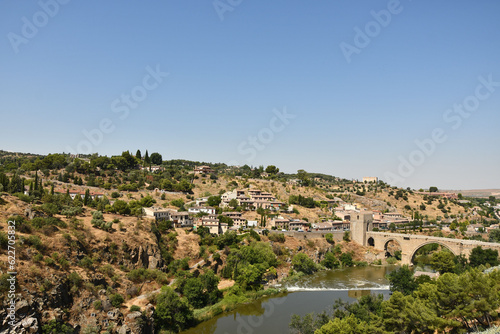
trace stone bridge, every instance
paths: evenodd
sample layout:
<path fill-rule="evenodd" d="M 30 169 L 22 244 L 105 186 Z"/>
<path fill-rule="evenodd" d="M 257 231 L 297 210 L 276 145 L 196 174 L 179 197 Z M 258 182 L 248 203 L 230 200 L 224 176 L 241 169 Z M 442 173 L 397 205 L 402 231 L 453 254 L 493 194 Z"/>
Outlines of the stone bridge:
<path fill-rule="evenodd" d="M 371 231 L 372 227 L 372 215 L 367 213 L 361 213 L 351 221 L 351 234 L 352 240 L 357 242 L 365 246 L 371 246 L 379 250 L 386 251 L 388 243 L 392 241 L 397 243 L 401 247 L 402 255 L 401 263 L 411 265 L 414 256 L 418 249 L 428 244 L 436 243 L 445 247 L 451 251 L 455 256 L 462 255 L 468 258 L 473 248 L 480 246 L 484 249 L 496 249 L 500 252 L 500 244 L 470 240 L 465 240 L 446 238 L 435 237 L 420 235 L 392 233 L 378 232 Z"/>

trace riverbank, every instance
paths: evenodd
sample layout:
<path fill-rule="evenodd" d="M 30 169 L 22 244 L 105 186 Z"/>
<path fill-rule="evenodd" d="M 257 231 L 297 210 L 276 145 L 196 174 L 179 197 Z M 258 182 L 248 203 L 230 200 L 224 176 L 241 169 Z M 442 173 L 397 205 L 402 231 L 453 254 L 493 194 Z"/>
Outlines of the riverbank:
<path fill-rule="evenodd" d="M 372 293 L 389 296 L 389 284 L 385 276 L 397 266 L 381 266 L 353 267 L 340 269 L 319 271 L 311 275 L 298 275 L 293 281 L 283 280 L 280 289 L 270 287 L 264 290 L 239 294 L 225 290 L 224 299 L 216 305 L 195 311 L 195 316 L 199 323 L 183 332 L 183 334 L 193 334 L 202 333 L 209 334 L 242 332 L 247 333 L 276 333 L 287 332 L 293 314 L 303 315 L 313 311 L 319 313 L 324 311 L 329 312 L 335 300 L 340 299 L 346 302 L 352 302 L 362 296 Z"/>
<path fill-rule="evenodd" d="M 261 298 L 282 295 L 286 295 L 288 291 L 286 289 L 270 288 L 264 290 L 252 291 L 244 291 L 238 286 L 233 286 L 222 291 L 224 295 L 223 299 L 217 303 L 204 308 L 195 310 L 193 314 L 197 324 L 210 319 L 225 312 L 229 312 L 240 306 L 253 302 Z"/>

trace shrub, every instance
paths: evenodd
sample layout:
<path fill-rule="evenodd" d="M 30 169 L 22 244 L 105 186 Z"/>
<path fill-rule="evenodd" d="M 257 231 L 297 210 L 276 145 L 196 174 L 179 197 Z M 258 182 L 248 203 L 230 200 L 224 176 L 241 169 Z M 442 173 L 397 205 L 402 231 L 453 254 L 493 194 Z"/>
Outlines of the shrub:
<path fill-rule="evenodd" d="M 140 313 L 141 309 L 140 307 L 136 305 L 132 305 L 131 307 L 130 305 L 130 312 L 134 312 L 139 311 Z"/>
<path fill-rule="evenodd" d="M 107 264 L 99 268 L 99 271 L 108 276 L 108 277 L 112 277 L 114 273 L 114 268 L 109 264 Z"/>
<path fill-rule="evenodd" d="M 79 264 L 79 266 L 89 269 L 91 269 L 93 265 L 93 260 L 86 256 L 80 260 L 78 264 Z"/>
<path fill-rule="evenodd" d="M 27 244 L 32 246 L 40 252 L 44 250 L 44 246 L 39 236 L 35 235 L 30 235 L 26 240 L 26 242 Z"/>
<path fill-rule="evenodd" d="M 71 285 L 73 286 L 80 287 L 83 281 L 83 280 L 80 275 L 76 272 L 72 272 L 68 275 L 68 279 Z"/>
<path fill-rule="evenodd" d="M 2 232 L 0 232 L 0 247 L 3 248 L 7 248 L 8 244 L 8 237 L 6 233 Z"/>
<path fill-rule="evenodd" d="M 331 233 L 327 233 L 325 236 L 326 241 L 331 244 L 335 244 L 335 241 L 333 239 L 333 234 Z"/>
<path fill-rule="evenodd" d="M 43 259 L 44 258 L 42 254 L 38 253 L 35 256 L 34 254 L 33 261 L 38 262 L 42 261 Z"/>
<path fill-rule="evenodd" d="M 55 262 L 53 258 L 47 257 L 44 260 L 44 261 L 47 266 L 51 266 L 55 265 Z"/>
<path fill-rule="evenodd" d="M 163 287 L 161 293 L 156 296 L 157 306 L 155 312 L 155 319 L 161 328 L 178 332 L 182 329 L 186 328 L 194 319 L 193 313 L 189 304 L 184 298 L 180 298 L 170 287 Z"/>
<path fill-rule="evenodd" d="M 340 257 L 340 261 L 341 261 L 343 266 L 345 267 L 349 267 L 353 265 L 354 264 L 352 258 L 352 254 L 350 253 L 342 253 Z"/>
<path fill-rule="evenodd" d="M 113 306 L 119 309 L 124 301 L 124 300 L 123 296 L 121 294 L 115 293 L 110 296 L 110 301 Z"/>
<path fill-rule="evenodd" d="M 42 326 L 42 333 L 45 334 L 70 334 L 74 333 L 74 330 L 71 325 L 60 322 L 54 319 L 52 319 L 46 324 Z"/>
<path fill-rule="evenodd" d="M 283 233 L 277 234 L 279 233 L 270 233 L 269 236 L 268 235 L 270 241 L 284 243 L 285 241 L 285 235 Z"/>
<path fill-rule="evenodd" d="M 65 259 L 67 258 L 61 257 L 58 262 L 61 267 L 62 268 L 66 270 L 67 269 L 70 267 L 70 264 L 68 260 Z"/>
<path fill-rule="evenodd" d="M 340 262 L 339 261 L 332 252 L 326 252 L 324 260 L 320 263 L 324 266 L 330 269 L 338 268 L 340 266 Z"/>
<path fill-rule="evenodd" d="M 256 240 L 257 241 L 261 241 L 261 239 L 258 233 L 256 232 L 252 229 L 251 231 L 250 229 L 250 236 Z"/>
<path fill-rule="evenodd" d="M 217 262 L 219 261 L 221 257 L 219 253 L 215 253 L 214 255 L 213 253 L 213 259 L 216 263 Z"/>
<path fill-rule="evenodd" d="M 317 266 L 312 259 L 309 258 L 306 254 L 302 253 L 298 253 L 293 257 L 292 262 L 293 268 L 294 270 L 302 272 L 306 274 L 311 274 L 316 271 L 317 271 Z"/>
<path fill-rule="evenodd" d="M 94 300 L 93 306 L 95 310 L 101 310 L 102 308 L 102 304 L 101 300 L 96 300 L 95 302 Z"/>

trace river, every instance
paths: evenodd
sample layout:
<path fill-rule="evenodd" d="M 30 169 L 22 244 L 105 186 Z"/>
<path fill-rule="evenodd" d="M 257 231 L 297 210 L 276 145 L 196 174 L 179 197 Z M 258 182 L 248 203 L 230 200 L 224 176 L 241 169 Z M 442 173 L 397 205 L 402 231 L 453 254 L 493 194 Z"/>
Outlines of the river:
<path fill-rule="evenodd" d="M 262 298 L 251 303 L 240 306 L 230 312 L 221 314 L 190 329 L 181 333 L 184 334 L 274 334 L 289 333 L 288 325 L 293 314 L 303 315 L 313 311 L 318 312 L 331 310 L 334 301 L 340 298 L 344 301 L 353 301 L 365 294 L 371 293 L 389 295 L 389 283 L 384 276 L 397 267 L 393 266 L 386 266 L 374 267 L 370 266 L 362 268 L 349 268 L 319 272 L 313 275 L 303 277 L 296 282 L 284 284 L 289 292 L 284 295 Z"/>

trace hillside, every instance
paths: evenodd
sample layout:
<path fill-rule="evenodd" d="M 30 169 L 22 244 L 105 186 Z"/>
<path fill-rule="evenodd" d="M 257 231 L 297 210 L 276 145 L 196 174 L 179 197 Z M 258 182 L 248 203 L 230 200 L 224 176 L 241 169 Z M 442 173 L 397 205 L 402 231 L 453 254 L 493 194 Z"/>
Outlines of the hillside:
<path fill-rule="evenodd" d="M 127 152 L 110 158 L 96 155 L 78 158 L 59 154 L 40 156 L 0 152 L 0 240 L 2 247 L 0 259 L 2 302 L 5 306 L 0 313 L 4 318 L 8 315 L 9 267 L 9 221 L 15 221 L 16 314 L 19 320 L 13 327 L 17 331 L 38 332 L 52 328 L 56 332 L 71 332 L 150 333 L 152 329 L 167 325 L 169 330 L 178 330 L 235 305 L 235 300 L 246 301 L 266 293 L 275 293 L 273 289 L 266 290 L 270 285 L 320 269 L 369 263 L 383 263 L 384 254 L 348 241 L 348 233 L 338 232 L 335 241 L 328 242 L 322 235 L 315 238 L 285 236 L 276 231 L 243 229 L 211 234 L 203 225 L 175 226 L 172 221 L 156 220 L 144 214 L 144 209 L 154 207 L 171 212 L 186 211 L 202 198 L 214 200 L 217 220 L 226 212 L 235 211 L 246 221 L 267 222 L 281 215 L 308 228 L 316 222 L 332 220 L 340 206 L 356 204 L 359 210 L 374 210 L 382 212 L 398 212 L 423 224 L 454 222 L 465 229 L 471 220 L 482 222 L 485 227 L 495 222 L 495 199 L 468 199 L 466 204 L 383 184 L 362 184 L 325 175 L 300 171 L 296 174 L 280 174 L 275 167 L 265 168 L 231 167 L 220 164 L 207 164 L 208 174 L 192 172 L 199 163 L 182 160 L 161 161 L 155 172 L 149 171 L 144 157 L 134 157 Z M 277 209 L 247 208 L 240 203 L 234 207 L 220 207 L 221 195 L 235 190 L 247 193 L 258 190 L 284 206 Z M 166 324 L 161 309 L 179 303 L 186 320 Z M 191 220 L 202 220 L 204 215 L 191 214 Z M 294 210 L 285 210 L 292 201 Z M 462 229 L 462 234 L 454 237 L 467 237 Z M 1 333 L 8 327 L 4 324 Z"/>

